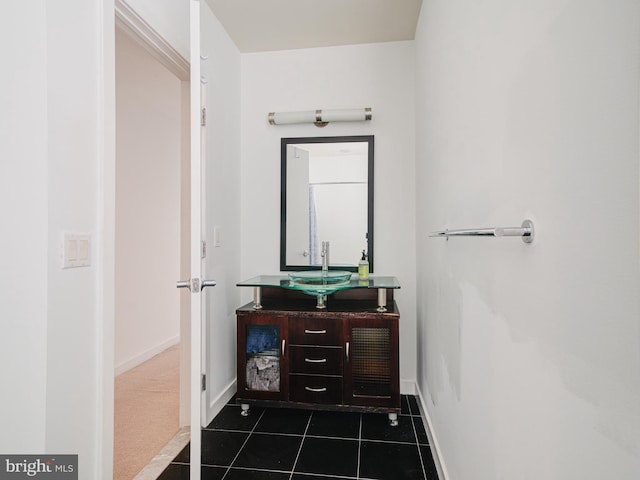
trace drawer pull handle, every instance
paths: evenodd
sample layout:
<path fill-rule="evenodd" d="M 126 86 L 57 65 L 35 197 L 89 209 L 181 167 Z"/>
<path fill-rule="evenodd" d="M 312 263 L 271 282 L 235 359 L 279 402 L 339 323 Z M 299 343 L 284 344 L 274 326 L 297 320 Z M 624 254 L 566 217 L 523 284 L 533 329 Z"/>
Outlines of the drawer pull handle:
<path fill-rule="evenodd" d="M 305 385 L 305 390 L 316 393 L 324 392 L 328 391 L 326 387 L 318 388 L 314 388 L 306 386 Z"/>
<path fill-rule="evenodd" d="M 313 359 L 305 358 L 305 362 L 310 363 L 326 363 L 327 361 L 327 359 L 326 358 L 318 359 Z"/>
<path fill-rule="evenodd" d="M 305 334 L 326 334 L 327 332 L 327 330 L 311 330 L 305 329 Z"/>

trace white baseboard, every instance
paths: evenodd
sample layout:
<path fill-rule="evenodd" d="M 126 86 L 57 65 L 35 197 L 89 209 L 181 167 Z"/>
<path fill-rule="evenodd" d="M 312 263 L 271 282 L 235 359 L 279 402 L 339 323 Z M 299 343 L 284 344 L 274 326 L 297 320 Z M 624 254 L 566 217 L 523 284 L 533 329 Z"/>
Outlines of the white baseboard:
<path fill-rule="evenodd" d="M 401 379 L 400 382 L 400 394 L 403 395 L 416 395 L 416 384 L 415 380 L 405 380 Z"/>
<path fill-rule="evenodd" d="M 438 474 L 439 480 L 446 480 L 450 479 L 447 468 L 442 460 L 443 458 L 440 445 L 434 431 L 432 422 L 426 404 L 425 399 L 417 383 L 414 386 L 418 399 L 418 403 L 421 415 L 425 423 L 425 428 L 429 441 L 430 446 L 432 446 L 432 452 L 434 461 Z"/>
<path fill-rule="evenodd" d="M 136 367 L 160 353 L 169 348 L 179 343 L 181 337 L 177 336 L 167 340 L 164 342 L 149 349 L 114 367 L 114 376 L 120 375 L 131 369 Z"/>
<path fill-rule="evenodd" d="M 218 396 L 213 399 L 209 404 L 208 413 L 207 417 L 212 417 L 205 419 L 205 424 L 203 427 L 208 425 L 213 419 L 222 409 L 236 393 L 236 379 L 235 379 L 227 385 Z"/>

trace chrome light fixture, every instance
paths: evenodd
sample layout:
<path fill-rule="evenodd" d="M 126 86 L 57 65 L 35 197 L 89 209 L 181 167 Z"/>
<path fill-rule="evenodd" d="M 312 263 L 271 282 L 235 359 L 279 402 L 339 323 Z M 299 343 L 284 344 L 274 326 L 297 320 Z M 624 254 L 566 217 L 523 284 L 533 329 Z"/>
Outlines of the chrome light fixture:
<path fill-rule="evenodd" d="M 270 125 L 279 125 L 305 123 L 312 123 L 318 127 L 324 127 L 330 122 L 340 122 L 367 121 L 372 119 L 372 110 L 370 106 L 365 108 L 353 109 L 322 110 L 291 112 L 269 112 L 268 117 Z"/>

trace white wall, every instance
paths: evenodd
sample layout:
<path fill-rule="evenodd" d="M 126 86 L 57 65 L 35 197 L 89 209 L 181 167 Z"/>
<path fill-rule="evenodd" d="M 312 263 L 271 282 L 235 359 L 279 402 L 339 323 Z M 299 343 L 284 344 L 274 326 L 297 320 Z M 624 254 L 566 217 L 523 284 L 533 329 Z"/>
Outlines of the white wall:
<path fill-rule="evenodd" d="M 229 390 L 236 377 L 236 322 L 235 309 L 240 306 L 240 292 L 236 284 L 240 279 L 240 96 L 240 54 L 206 3 L 201 2 L 201 23 L 202 29 L 201 54 L 209 58 L 201 62 L 201 74 L 206 80 L 207 117 L 206 136 L 206 161 L 203 173 L 206 183 L 206 196 L 205 217 L 207 246 L 206 278 L 216 280 L 217 287 L 205 289 L 207 320 L 206 326 L 207 356 L 207 400 L 211 416 L 229 400 L 222 395 L 236 392 Z M 218 229 L 220 246 L 214 246 L 214 228 Z M 213 419 L 207 418 L 206 424 Z"/>
<path fill-rule="evenodd" d="M 414 130 L 414 55 L 413 42 L 390 43 L 248 54 L 242 55 L 242 237 L 242 278 L 279 272 L 280 188 L 280 137 L 375 135 L 375 226 L 375 274 L 397 276 L 402 288 L 396 295 L 401 315 L 400 334 L 400 378 L 413 381 L 415 377 L 415 247 Z M 268 112 L 342 108 L 369 107 L 373 109 L 373 120 L 369 122 L 349 123 L 333 123 L 322 129 L 310 125 L 270 126 L 267 120 Z M 242 297 L 248 300 L 252 292 L 244 291 Z M 356 261 L 360 252 L 356 251 L 353 256 Z"/>
<path fill-rule="evenodd" d="M 98 182 L 99 159 L 102 153 L 100 142 L 102 84 L 101 57 L 101 1 L 70 0 L 46 9 L 47 58 L 39 73 L 46 76 L 48 137 L 47 162 L 48 167 L 47 274 L 47 307 L 46 326 L 47 336 L 46 391 L 45 452 L 60 452 L 79 453 L 79 471 L 94 473 L 98 462 L 97 447 L 101 441 L 99 433 L 98 352 L 102 352 L 99 338 L 98 288 L 99 258 L 97 254 L 99 220 L 98 203 L 101 192 Z M 62 270 L 58 259 L 60 235 L 64 232 L 84 232 L 91 233 L 94 263 L 89 267 Z"/>
<path fill-rule="evenodd" d="M 114 358 L 116 375 L 136 366 L 179 340 L 179 297 L 175 289 L 175 282 L 180 278 L 181 112 L 181 81 L 164 67 L 133 39 L 120 31 L 116 31 L 116 305 Z"/>
<path fill-rule="evenodd" d="M 48 180 L 47 149 L 46 18 L 43 0 L 31 2 L 3 2 L 0 6 L 0 16 L 4 38 L 12 40 L 0 42 L 0 53 L 15 74 L 0 75 L 0 174 L 0 209 L 2 221 L 0 240 L 0 311 L 2 330 L 0 337 L 0 395 L 2 399 L 0 422 L 4 433 L 0 435 L 0 451 L 7 454 L 14 453 L 43 452 L 45 447 L 46 391 L 47 328 L 47 216 Z"/>
<path fill-rule="evenodd" d="M 416 40 L 417 78 L 417 149 L 418 354 L 419 384 L 449 480 L 637 478 L 640 471 L 640 388 L 638 148 L 640 4 L 634 0 L 458 1 L 424 0 Z M 530 246 L 514 238 L 427 239 L 428 231 L 449 228 L 519 225 L 525 217 L 534 220 L 537 236 Z"/>

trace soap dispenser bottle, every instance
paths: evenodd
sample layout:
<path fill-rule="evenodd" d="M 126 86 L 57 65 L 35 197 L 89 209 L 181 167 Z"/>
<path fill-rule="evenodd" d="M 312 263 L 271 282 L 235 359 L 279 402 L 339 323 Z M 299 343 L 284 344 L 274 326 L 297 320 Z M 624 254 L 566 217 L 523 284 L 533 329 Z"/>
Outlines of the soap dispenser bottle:
<path fill-rule="evenodd" d="M 362 252 L 362 257 L 358 265 L 358 276 L 359 280 L 367 280 L 369 275 L 369 263 L 364 249 Z"/>

